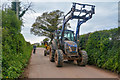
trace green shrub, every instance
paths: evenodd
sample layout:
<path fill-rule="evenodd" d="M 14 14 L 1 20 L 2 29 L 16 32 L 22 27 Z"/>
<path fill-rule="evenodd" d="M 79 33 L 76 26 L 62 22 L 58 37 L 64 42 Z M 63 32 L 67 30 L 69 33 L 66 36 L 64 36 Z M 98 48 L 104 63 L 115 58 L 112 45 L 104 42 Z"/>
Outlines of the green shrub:
<path fill-rule="evenodd" d="M 118 30 L 120 30 L 120 28 L 117 28 L 109 30 L 97 31 L 92 33 L 86 34 L 80 36 L 80 47 L 81 47 L 87 51 L 89 59 L 88 57 L 88 64 L 90 64 L 98 66 L 98 67 L 106 69 L 117 72 L 120 72 L 120 60 L 118 60 L 120 56 L 120 48 L 119 44 L 120 46 L 119 34 L 120 34 Z"/>
<path fill-rule="evenodd" d="M 2 16 L 2 25 L 3 23 L 2 28 L 2 72 L 3 78 L 18 78 L 22 73 L 23 72 L 23 68 L 26 67 L 26 66 L 31 55 L 32 47 L 30 43 L 25 41 L 25 40 L 22 34 L 20 33 L 21 29 L 22 21 L 21 21 L 17 18 L 15 13 L 12 11 L 8 9 L 9 10 L 3 11 Z"/>
<path fill-rule="evenodd" d="M 45 45 L 39 45 L 41 46 L 37 46 L 39 47 L 46 48 Z"/>

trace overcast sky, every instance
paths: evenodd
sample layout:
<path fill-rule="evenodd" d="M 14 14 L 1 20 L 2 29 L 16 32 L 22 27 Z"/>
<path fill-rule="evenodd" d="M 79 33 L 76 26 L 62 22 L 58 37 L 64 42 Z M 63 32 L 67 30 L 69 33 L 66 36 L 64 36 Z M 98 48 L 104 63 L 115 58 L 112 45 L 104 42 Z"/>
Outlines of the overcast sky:
<path fill-rule="evenodd" d="M 113 28 L 117 28 L 118 26 L 118 4 L 117 0 L 116 1 L 116 2 L 112 0 L 109 0 L 112 2 L 107 2 L 107 0 L 101 1 L 103 2 L 98 2 L 94 0 L 91 0 L 91 2 L 87 2 L 88 1 L 84 2 L 82 1 L 84 0 L 79 1 L 77 0 L 77 2 L 81 3 L 81 1 L 84 3 L 87 3 L 92 4 L 96 6 L 95 13 L 93 16 L 94 17 L 85 23 L 81 25 L 80 35 L 81 34 L 85 34 L 91 32 L 102 30 L 106 30 L 106 29 L 108 30 Z M 66 14 L 71 8 L 73 0 L 72 2 L 72 0 L 66 1 L 68 0 L 64 0 L 64 3 L 63 0 L 59 0 L 55 1 L 56 0 L 51 0 L 51 2 L 48 0 L 41 0 L 37 1 L 39 0 L 34 0 L 32 8 L 37 12 L 35 13 L 31 13 L 30 11 L 25 14 L 23 18 L 24 24 L 25 27 L 22 28 L 22 32 L 21 32 L 25 38 L 25 40 L 30 42 L 33 43 L 42 41 L 45 37 L 41 37 L 35 36 L 31 34 L 30 33 L 30 29 L 32 25 L 35 21 L 36 17 L 40 16 L 41 14 L 45 12 L 49 12 L 54 10 L 58 10 L 57 9 L 62 11 Z M 74 31 L 75 31 L 77 24 L 76 26 L 76 21 L 74 20 L 69 22 L 72 28 L 70 29 Z"/>

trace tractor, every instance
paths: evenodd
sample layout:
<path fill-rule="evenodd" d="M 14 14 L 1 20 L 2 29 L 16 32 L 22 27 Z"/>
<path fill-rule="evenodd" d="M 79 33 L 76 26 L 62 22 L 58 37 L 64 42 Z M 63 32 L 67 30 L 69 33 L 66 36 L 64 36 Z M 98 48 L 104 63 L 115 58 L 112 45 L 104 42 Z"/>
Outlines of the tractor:
<path fill-rule="evenodd" d="M 77 65 L 81 66 L 85 66 L 87 63 L 88 59 L 87 52 L 83 50 L 81 50 L 81 49 L 78 44 L 79 44 L 79 32 L 81 24 L 85 23 L 87 21 L 92 18 L 93 14 L 95 14 L 95 7 L 94 5 L 84 4 L 77 3 L 73 3 L 71 10 L 64 16 L 62 29 L 60 30 L 58 30 L 54 31 L 54 35 L 53 35 L 54 37 L 50 46 L 50 51 L 49 58 L 51 62 L 55 62 L 56 66 L 58 67 L 62 67 L 63 65 L 64 60 L 72 61 L 76 61 L 77 63 Z M 75 34 L 74 35 L 74 31 L 70 30 L 67 30 L 65 24 L 66 26 L 66 23 L 70 20 L 74 20 L 72 19 L 77 19 L 77 25 Z M 86 9 L 89 8 L 89 10 Z"/>
<path fill-rule="evenodd" d="M 45 48 L 44 52 L 44 56 L 45 56 L 49 55 L 50 51 L 50 45 L 49 47 L 47 40 L 45 43 L 44 41 Z"/>

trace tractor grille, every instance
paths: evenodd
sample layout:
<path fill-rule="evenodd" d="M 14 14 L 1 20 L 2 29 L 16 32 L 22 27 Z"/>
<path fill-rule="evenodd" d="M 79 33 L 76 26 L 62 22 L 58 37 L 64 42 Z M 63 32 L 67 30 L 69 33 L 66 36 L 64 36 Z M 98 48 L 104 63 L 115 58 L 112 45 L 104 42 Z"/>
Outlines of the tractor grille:
<path fill-rule="evenodd" d="M 76 51 L 76 47 L 71 47 L 72 51 Z"/>

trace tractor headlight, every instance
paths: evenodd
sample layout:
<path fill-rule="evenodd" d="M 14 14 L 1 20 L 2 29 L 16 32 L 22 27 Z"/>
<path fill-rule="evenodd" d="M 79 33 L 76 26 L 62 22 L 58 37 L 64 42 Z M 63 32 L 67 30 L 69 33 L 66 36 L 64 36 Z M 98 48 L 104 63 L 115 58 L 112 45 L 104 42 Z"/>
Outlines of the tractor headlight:
<path fill-rule="evenodd" d="M 69 51 L 72 52 L 72 50 L 70 46 L 69 47 Z"/>

